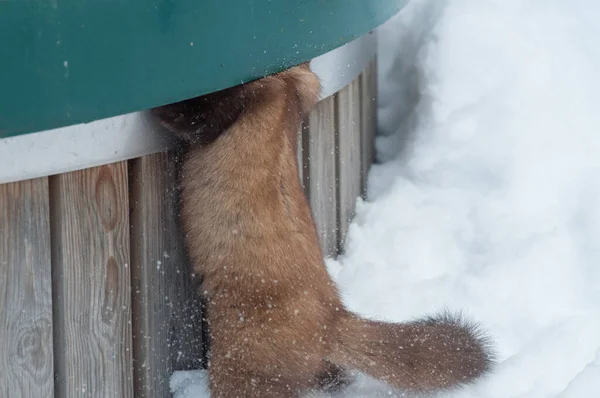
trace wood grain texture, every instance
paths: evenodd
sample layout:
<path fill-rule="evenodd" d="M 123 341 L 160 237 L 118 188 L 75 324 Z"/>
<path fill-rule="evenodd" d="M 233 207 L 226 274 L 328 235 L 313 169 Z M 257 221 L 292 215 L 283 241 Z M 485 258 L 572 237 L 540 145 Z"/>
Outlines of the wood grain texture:
<path fill-rule="evenodd" d="M 362 166 L 361 123 L 360 90 L 360 79 L 357 78 L 336 94 L 336 113 L 337 123 L 336 140 L 338 153 L 337 176 L 338 201 L 337 205 L 338 229 L 338 251 L 342 252 L 350 223 L 354 215 L 354 211 L 357 198 L 361 196 L 361 174 Z"/>
<path fill-rule="evenodd" d="M 309 165 L 306 169 L 308 179 L 307 183 L 311 209 L 316 222 L 322 248 L 325 256 L 329 257 L 335 255 L 337 251 L 336 185 L 336 159 L 335 136 L 335 99 L 333 95 L 320 101 L 309 116 L 307 139 L 304 146 L 306 150 L 304 152 Z"/>
<path fill-rule="evenodd" d="M 56 375 L 55 388 L 57 397 L 114 397 L 125 398 L 133 396 L 131 341 L 131 325 L 129 253 L 129 219 L 127 162 L 120 162 L 112 164 L 50 177 L 53 280 L 55 368 Z"/>
<path fill-rule="evenodd" d="M 53 377 L 52 316 L 51 302 L 52 298 L 48 180 L 44 178 L 0 185 L 0 397 L 52 397 L 54 388 Z"/>
<path fill-rule="evenodd" d="M 130 161 L 131 189 L 130 203 L 131 209 L 131 255 L 133 323 L 133 344 L 135 397 L 169 397 L 169 378 L 174 369 L 200 368 L 202 356 L 200 293 L 190 282 L 190 270 L 177 223 L 177 198 L 175 164 L 174 157 L 166 153 L 159 153 Z"/>
<path fill-rule="evenodd" d="M 377 58 L 374 58 L 372 62 L 367 66 L 360 76 L 361 96 L 361 107 L 362 155 L 361 168 L 362 184 L 362 191 L 363 197 L 366 197 L 367 185 L 367 179 L 370 166 L 375 160 L 375 139 L 377 124 L 377 105 L 376 101 L 377 91 Z"/>

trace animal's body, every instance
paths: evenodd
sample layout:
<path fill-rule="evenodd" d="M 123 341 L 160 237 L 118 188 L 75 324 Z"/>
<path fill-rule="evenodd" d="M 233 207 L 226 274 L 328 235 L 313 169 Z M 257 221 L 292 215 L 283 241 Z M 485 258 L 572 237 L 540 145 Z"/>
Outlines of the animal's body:
<path fill-rule="evenodd" d="M 271 76 L 217 93 L 154 109 L 161 122 L 189 143 L 182 170 L 181 216 L 188 251 L 196 271 L 202 275 L 210 335 L 209 378 L 212 397 L 295 397 L 309 389 L 343 381 L 346 369 L 356 369 L 404 390 L 420 392 L 451 388 L 472 381 L 488 371 L 491 361 L 486 342 L 472 325 L 447 315 L 408 323 L 396 324 L 362 319 L 346 309 L 325 267 L 313 219 L 298 177 L 294 143 L 299 124 L 319 98 L 319 81 L 305 64 Z"/>

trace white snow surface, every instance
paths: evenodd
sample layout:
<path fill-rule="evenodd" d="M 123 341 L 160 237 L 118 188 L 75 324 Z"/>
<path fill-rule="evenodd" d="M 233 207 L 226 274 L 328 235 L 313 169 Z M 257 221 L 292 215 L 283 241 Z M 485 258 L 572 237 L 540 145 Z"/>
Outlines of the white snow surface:
<path fill-rule="evenodd" d="M 379 29 L 380 58 L 378 163 L 369 174 L 368 201 L 360 201 L 348 235 L 346 254 L 327 264 L 349 308 L 365 316 L 393 321 L 404 321 L 442 310 L 462 311 L 483 325 L 495 342 L 499 362 L 492 374 L 469 387 L 439 396 L 458 398 L 581 398 L 600 397 L 600 2 L 595 0 L 413 0 L 399 15 Z M 176 398 L 208 398 L 204 372 L 176 372 L 170 383 Z M 384 385 L 363 376 L 340 397 L 403 396 Z"/>

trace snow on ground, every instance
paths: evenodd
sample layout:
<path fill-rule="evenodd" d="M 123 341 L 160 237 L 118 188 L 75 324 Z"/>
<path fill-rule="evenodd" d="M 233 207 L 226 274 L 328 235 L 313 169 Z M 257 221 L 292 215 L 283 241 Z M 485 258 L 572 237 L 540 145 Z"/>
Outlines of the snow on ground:
<path fill-rule="evenodd" d="M 600 172 L 600 2 L 593 0 L 414 0 L 399 15 L 380 29 L 380 136 L 377 143 L 380 163 L 370 173 L 368 201 L 359 203 L 344 257 L 327 263 L 350 308 L 366 316 L 401 321 L 443 309 L 462 310 L 483 324 L 496 341 L 500 361 L 493 375 L 468 388 L 441 396 L 457 398 L 583 398 L 600 396 Z M 203 372 L 177 372 L 170 381 L 176 398 L 199 398 L 207 396 Z M 388 387 L 363 377 L 343 397 L 395 396 Z"/>

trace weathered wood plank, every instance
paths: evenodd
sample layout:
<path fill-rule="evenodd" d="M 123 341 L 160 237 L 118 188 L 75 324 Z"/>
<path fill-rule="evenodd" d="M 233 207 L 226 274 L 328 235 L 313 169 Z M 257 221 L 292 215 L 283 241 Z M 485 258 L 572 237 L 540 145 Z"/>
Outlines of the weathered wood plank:
<path fill-rule="evenodd" d="M 169 397 L 169 378 L 175 368 L 200 368 L 202 356 L 199 291 L 189 284 L 190 271 L 177 224 L 177 202 L 175 166 L 173 156 L 166 153 L 159 153 L 130 161 L 131 191 L 130 201 L 131 209 L 131 265 L 133 293 L 133 347 L 135 390 L 135 397 Z"/>
<path fill-rule="evenodd" d="M 131 324 L 129 254 L 129 218 L 127 162 L 121 162 L 50 177 L 50 185 L 54 306 L 55 388 L 58 397 L 115 397 L 124 398 L 133 396 L 131 341 Z"/>
<path fill-rule="evenodd" d="M 370 166 L 375 160 L 375 138 L 377 122 L 377 109 L 376 105 L 377 87 L 377 58 L 374 58 L 372 62 L 367 66 L 360 76 L 361 94 L 361 112 L 362 148 L 361 174 L 362 178 L 362 190 L 363 196 L 366 196 L 367 182 L 368 173 Z"/>
<path fill-rule="evenodd" d="M 305 153 L 309 166 L 305 170 L 308 177 L 308 189 L 311 208 L 317 227 L 323 251 L 325 256 L 335 256 L 337 249 L 336 191 L 336 162 L 335 139 L 335 98 L 331 96 L 320 101 L 309 116 L 306 149 Z"/>
<path fill-rule="evenodd" d="M 0 371 L 0 397 L 52 397 L 54 393 L 53 371 L 52 322 L 52 291 L 48 189 L 48 181 L 47 177 L 8 184 L 0 184 L 0 298 Z"/>
<path fill-rule="evenodd" d="M 343 249 L 349 225 L 353 217 L 356 200 L 361 196 L 362 180 L 361 181 L 362 160 L 360 89 L 360 79 L 358 78 L 336 94 L 336 109 L 337 125 L 336 137 L 338 158 L 337 170 L 338 196 L 338 251 Z"/>

